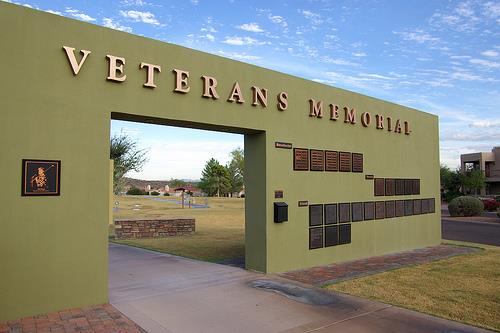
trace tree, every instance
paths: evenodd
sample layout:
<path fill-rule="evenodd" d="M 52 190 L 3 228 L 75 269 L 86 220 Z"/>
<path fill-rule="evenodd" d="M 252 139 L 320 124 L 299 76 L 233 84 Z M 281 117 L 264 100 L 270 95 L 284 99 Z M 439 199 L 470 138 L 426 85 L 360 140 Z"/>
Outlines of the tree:
<path fill-rule="evenodd" d="M 230 187 L 230 193 L 239 192 L 243 188 L 244 178 L 244 151 L 240 148 L 231 151 L 231 160 L 226 167 L 229 175 Z"/>
<path fill-rule="evenodd" d="M 449 202 L 456 197 L 461 196 L 461 175 L 459 171 L 452 171 L 448 166 L 441 165 L 440 170 L 440 178 L 442 193 L 442 199 L 447 202 Z"/>
<path fill-rule="evenodd" d="M 460 181 L 464 192 L 474 194 L 478 194 L 481 189 L 485 187 L 486 177 L 484 173 L 480 170 L 476 169 L 470 170 L 464 170 L 461 174 Z"/>
<path fill-rule="evenodd" d="M 226 168 L 213 158 L 211 158 L 206 164 L 202 174 L 201 180 L 198 186 L 209 196 L 214 196 L 214 195 L 218 197 L 227 193 L 230 188 L 229 174 Z"/>
<path fill-rule="evenodd" d="M 147 160 L 145 156 L 147 151 L 139 149 L 138 150 L 137 143 L 127 136 L 125 135 L 114 135 L 110 141 L 110 159 L 114 159 L 113 182 L 113 187 L 114 193 L 119 193 L 123 187 L 123 178 L 126 173 L 133 170 L 139 172 Z"/>
<path fill-rule="evenodd" d="M 173 188 L 185 187 L 189 184 L 188 183 L 182 180 L 178 179 L 171 178 L 168 182 L 170 187 Z"/>

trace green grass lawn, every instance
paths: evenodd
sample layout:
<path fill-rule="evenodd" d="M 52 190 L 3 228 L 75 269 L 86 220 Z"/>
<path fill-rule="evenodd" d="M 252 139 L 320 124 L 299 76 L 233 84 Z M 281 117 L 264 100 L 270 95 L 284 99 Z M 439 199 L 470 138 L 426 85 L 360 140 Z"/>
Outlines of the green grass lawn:
<path fill-rule="evenodd" d="M 217 261 L 244 256 L 244 199 L 236 198 L 208 198 L 209 208 L 188 208 L 182 209 L 180 205 L 171 202 L 157 201 L 140 196 L 116 196 L 115 201 L 119 202 L 118 209 L 114 214 L 114 219 L 139 218 L 159 218 L 190 217 L 195 218 L 196 228 L 195 234 L 191 235 L 152 239 L 115 240 L 115 242 L 154 250 L 206 261 Z M 205 204 L 205 198 L 195 198 L 197 204 Z M 173 200 L 173 197 L 158 197 L 160 199 Z"/>
<path fill-rule="evenodd" d="M 473 244 L 469 244 L 474 246 L 483 248 L 483 251 L 421 265 L 404 268 L 330 285 L 326 287 L 328 289 L 375 300 L 439 316 L 445 318 L 485 328 L 500 331 L 500 247 Z M 467 243 L 452 242 L 456 244 L 467 244 Z"/>

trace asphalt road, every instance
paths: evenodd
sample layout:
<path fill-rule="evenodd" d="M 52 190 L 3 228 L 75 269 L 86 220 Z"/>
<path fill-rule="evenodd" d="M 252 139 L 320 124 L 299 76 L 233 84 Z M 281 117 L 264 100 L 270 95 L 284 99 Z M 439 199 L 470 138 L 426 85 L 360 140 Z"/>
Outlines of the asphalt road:
<path fill-rule="evenodd" d="M 464 241 L 477 243 L 491 245 L 500 246 L 500 223 L 482 222 L 462 222 L 454 220 L 450 220 L 443 216 L 442 221 L 442 238 L 450 240 Z"/>

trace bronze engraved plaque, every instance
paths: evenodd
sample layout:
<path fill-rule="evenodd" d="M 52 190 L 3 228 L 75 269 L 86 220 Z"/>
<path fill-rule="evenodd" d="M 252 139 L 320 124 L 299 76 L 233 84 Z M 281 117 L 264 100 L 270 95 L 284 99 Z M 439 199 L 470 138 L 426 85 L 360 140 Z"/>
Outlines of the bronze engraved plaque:
<path fill-rule="evenodd" d="M 386 218 L 391 218 L 395 217 L 395 201 L 394 201 L 390 200 L 392 201 L 387 201 L 385 202 L 386 210 L 385 214 Z"/>
<path fill-rule="evenodd" d="M 349 222 L 351 221 L 350 210 L 350 203 L 340 203 L 339 206 L 339 219 L 338 219 L 340 223 Z"/>
<path fill-rule="evenodd" d="M 395 179 L 385 179 L 385 195 L 387 196 L 391 196 L 395 195 Z"/>
<path fill-rule="evenodd" d="M 364 213 L 363 204 L 362 202 L 355 202 L 351 204 L 352 215 L 352 220 L 353 222 L 358 221 L 363 221 L 364 217 Z"/>
<path fill-rule="evenodd" d="M 412 190 L 412 194 L 417 195 L 421 194 L 420 193 L 420 179 L 415 179 L 411 182 L 413 182 Z"/>
<path fill-rule="evenodd" d="M 375 203 L 373 202 L 365 202 L 364 205 L 364 220 L 373 220 L 375 215 Z"/>
<path fill-rule="evenodd" d="M 321 204 L 315 204 L 313 205 L 309 205 L 309 226 L 316 226 L 323 225 L 323 205 Z"/>
<path fill-rule="evenodd" d="M 374 183 L 374 195 L 377 196 L 384 196 L 385 194 L 385 182 L 384 178 L 375 178 Z"/>
<path fill-rule="evenodd" d="M 338 223 L 337 218 L 337 204 L 325 204 L 324 207 L 325 224 L 334 224 Z"/>
<path fill-rule="evenodd" d="M 400 217 L 404 216 L 404 201 L 402 200 L 397 200 L 396 203 L 396 217 Z"/>
<path fill-rule="evenodd" d="M 301 171 L 305 171 L 309 170 L 309 153 L 308 149 L 298 148 L 294 148 L 294 157 L 293 166 L 294 170 Z"/>
<path fill-rule="evenodd" d="M 347 244 L 351 243 L 351 225 L 349 224 L 339 225 L 339 244 Z"/>
<path fill-rule="evenodd" d="M 361 173 L 363 172 L 363 154 L 359 153 L 352 153 L 352 172 L 356 172 Z"/>
<path fill-rule="evenodd" d="M 404 182 L 404 186 L 405 190 L 404 194 L 407 195 L 411 195 L 413 192 L 413 180 L 409 179 L 405 179 Z"/>
<path fill-rule="evenodd" d="M 419 199 L 414 199 L 413 202 L 414 203 L 413 214 L 416 215 L 421 214 L 421 210 L 422 204 L 421 206 L 422 201 Z"/>
<path fill-rule="evenodd" d="M 405 207 L 404 212 L 405 216 L 408 216 L 413 215 L 413 208 L 414 208 L 413 204 L 413 200 L 404 200 L 404 203 Z"/>
<path fill-rule="evenodd" d="M 324 161 L 324 151 L 322 150 L 315 150 L 311 149 L 310 152 L 310 170 L 313 171 L 324 171 L 325 162 Z"/>
<path fill-rule="evenodd" d="M 327 151 L 329 150 L 325 151 L 325 171 L 338 171 L 339 169 L 339 161 L 338 152 L 336 151 Z"/>
<path fill-rule="evenodd" d="M 308 201 L 304 200 L 300 200 L 302 201 L 298 201 L 298 207 L 307 207 L 309 205 Z"/>
<path fill-rule="evenodd" d="M 422 199 L 422 203 L 421 212 L 422 214 L 426 214 L 429 213 L 429 200 L 427 199 Z"/>
<path fill-rule="evenodd" d="M 349 152 L 340 152 L 339 155 L 339 161 L 340 159 L 339 166 L 339 171 L 344 172 L 350 172 L 351 170 L 351 153 Z"/>
<path fill-rule="evenodd" d="M 338 226 L 334 225 L 336 226 L 326 226 L 325 229 L 325 247 L 327 247 L 334 246 L 339 244 L 339 231 Z"/>
<path fill-rule="evenodd" d="M 405 188 L 404 179 L 395 179 L 395 194 L 398 195 L 404 195 L 405 191 Z"/>
<path fill-rule="evenodd" d="M 323 246 L 323 227 L 318 227 L 320 228 L 310 228 L 309 231 L 309 249 L 313 249 L 322 248 Z"/>
<path fill-rule="evenodd" d="M 284 196 L 284 192 L 281 190 L 275 190 L 274 193 L 274 197 L 277 198 L 283 198 Z"/>
<path fill-rule="evenodd" d="M 380 202 L 375 202 L 375 218 L 378 219 L 384 219 L 385 217 L 385 202 L 383 201 L 378 201 Z"/>
<path fill-rule="evenodd" d="M 435 213 L 435 198 L 430 198 L 429 200 L 428 198 L 429 206 L 429 213 Z"/>

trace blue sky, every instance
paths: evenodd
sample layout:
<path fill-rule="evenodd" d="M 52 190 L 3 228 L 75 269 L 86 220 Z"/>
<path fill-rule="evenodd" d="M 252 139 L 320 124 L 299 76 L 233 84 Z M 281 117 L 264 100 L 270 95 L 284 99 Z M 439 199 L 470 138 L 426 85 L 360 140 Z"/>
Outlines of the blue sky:
<path fill-rule="evenodd" d="M 33 7 L 69 17 L 247 62 L 423 110 L 440 116 L 441 162 L 453 168 L 458 166 L 460 153 L 491 150 L 492 146 L 500 144 L 500 1 L 482 1 L 323 1 L 319 0 L 299 1 L 210 1 L 206 0 L 176 1 L 133 0 L 97 1 L 30 1 L 22 3 Z M 213 155 L 222 159 L 232 149 L 243 145 L 242 137 L 210 132 L 192 135 L 175 128 L 173 132 L 129 123 L 113 122 L 113 132 L 126 131 L 139 134 L 141 145 L 150 147 L 150 162 L 139 176 L 147 179 L 176 177 L 187 178 L 198 178 L 201 167 L 181 174 L 182 168 L 173 167 L 168 170 L 155 160 L 163 144 L 191 147 L 196 137 L 202 141 L 215 142 Z M 190 164 L 202 160 L 191 157 Z"/>

